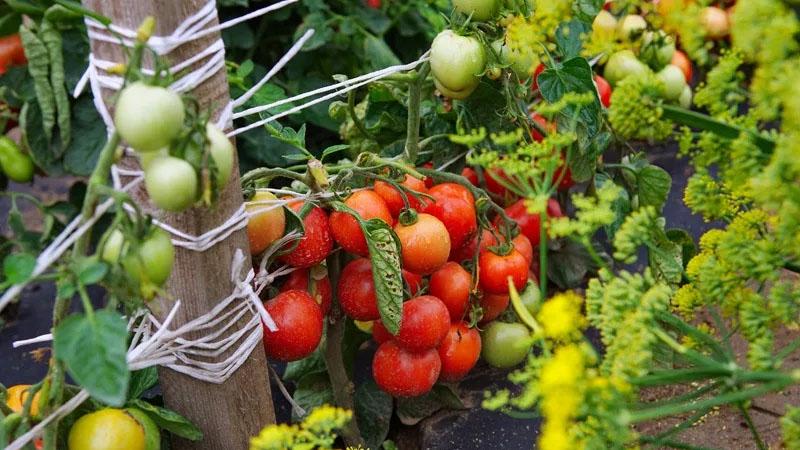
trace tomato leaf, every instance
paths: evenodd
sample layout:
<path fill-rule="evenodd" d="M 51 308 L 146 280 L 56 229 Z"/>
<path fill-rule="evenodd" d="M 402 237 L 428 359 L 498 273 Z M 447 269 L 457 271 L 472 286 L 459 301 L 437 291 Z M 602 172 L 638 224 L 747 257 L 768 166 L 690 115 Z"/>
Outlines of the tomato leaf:
<path fill-rule="evenodd" d="M 17 254 L 12 254 L 5 257 L 3 263 L 3 271 L 5 279 L 5 283 L 10 284 L 16 284 L 24 282 L 30 278 L 36 265 L 36 259 L 33 255 L 25 253 L 19 253 Z"/>
<path fill-rule="evenodd" d="M 581 36 L 590 31 L 590 25 L 585 22 L 575 19 L 568 22 L 564 22 L 560 24 L 556 32 L 556 44 L 559 51 L 564 59 L 573 58 L 579 56 L 582 49 L 582 41 Z"/>
<path fill-rule="evenodd" d="M 54 331 L 53 349 L 56 357 L 64 363 L 70 376 L 96 399 L 113 406 L 120 406 L 125 402 L 130 379 L 130 374 L 126 359 L 128 336 L 126 322 L 120 314 L 112 310 L 98 310 L 92 316 L 77 314 L 69 315 Z"/>
<path fill-rule="evenodd" d="M 570 240 L 565 242 L 563 246 L 557 251 L 551 253 L 548 258 L 547 271 L 548 280 L 549 279 L 562 289 L 577 288 L 581 285 L 585 276 L 593 265 L 591 258 L 586 249 L 580 244 Z"/>
<path fill-rule="evenodd" d="M 585 24 L 591 24 L 596 16 L 602 9 L 605 3 L 605 0 L 578 0 L 573 3 L 573 10 L 576 16 L 582 20 Z"/>
<path fill-rule="evenodd" d="M 365 57 L 371 64 L 374 69 L 379 69 L 400 64 L 400 60 L 384 40 L 373 35 L 369 35 L 364 40 L 364 49 Z"/>
<path fill-rule="evenodd" d="M 665 232 L 668 239 L 682 248 L 682 261 L 684 266 L 698 253 L 698 248 L 690 234 L 685 229 L 670 229 Z"/>
<path fill-rule="evenodd" d="M 411 426 L 417 424 L 423 419 L 432 415 L 436 412 L 443 408 L 454 409 L 464 409 L 465 407 L 453 390 L 449 387 L 441 384 L 436 384 L 430 392 L 418 397 L 403 399 L 398 399 L 397 406 L 397 414 L 403 424 Z"/>
<path fill-rule="evenodd" d="M 368 381 L 358 385 L 356 389 L 354 397 L 355 415 L 360 433 L 364 439 L 367 448 L 378 448 L 388 435 L 393 407 L 392 397 L 384 392 L 372 381 Z"/>
<path fill-rule="evenodd" d="M 315 408 L 327 404 L 334 404 L 333 391 L 327 373 L 305 376 L 299 381 L 293 395 L 294 401 L 308 413 Z M 292 420 L 295 421 L 301 419 L 293 408 L 292 415 Z"/>
<path fill-rule="evenodd" d="M 578 123 L 579 127 L 585 127 L 588 135 L 593 136 L 600 130 L 600 104 L 593 81 L 593 73 L 588 61 L 582 57 L 574 57 L 543 71 L 537 78 L 540 91 L 545 99 L 551 103 L 558 101 L 563 95 L 569 92 L 583 93 L 588 92 L 594 93 L 594 103 L 581 107 Z M 570 106 L 562 112 L 564 118 L 571 121 L 575 111 L 576 106 Z"/>
<path fill-rule="evenodd" d="M 640 207 L 647 206 L 654 206 L 658 211 L 662 209 L 666 201 L 671 188 L 672 180 L 670 175 L 663 169 L 657 166 L 651 165 L 647 165 L 637 172 L 637 181 Z"/>
<path fill-rule="evenodd" d="M 303 377 L 323 373 L 327 373 L 327 369 L 325 364 L 323 350 L 323 345 L 319 345 L 313 353 L 304 359 L 287 363 L 286 368 L 281 378 L 285 381 L 300 381 Z"/>
<path fill-rule="evenodd" d="M 360 225 L 366 240 L 372 265 L 372 271 L 378 305 L 382 323 L 391 334 L 395 335 L 399 330 L 402 314 L 403 292 L 403 284 L 400 259 L 400 245 L 399 240 L 389 225 L 378 219 L 364 221 L 359 219 Z"/>
<path fill-rule="evenodd" d="M 108 265 L 100 261 L 96 258 L 81 258 L 75 265 L 75 271 L 81 284 L 85 285 L 89 285 L 97 283 L 105 276 L 108 271 Z"/>
<path fill-rule="evenodd" d="M 146 391 L 155 385 L 158 381 L 158 374 L 155 365 L 147 368 L 135 371 L 131 373 L 131 379 L 128 392 L 128 399 L 136 399 L 142 395 Z"/>
<path fill-rule="evenodd" d="M 187 419 L 176 412 L 165 408 L 156 406 L 144 401 L 137 399 L 132 399 L 127 404 L 143 411 L 161 428 L 182 438 L 194 441 L 198 441 L 202 439 L 203 435 L 202 431 Z"/>

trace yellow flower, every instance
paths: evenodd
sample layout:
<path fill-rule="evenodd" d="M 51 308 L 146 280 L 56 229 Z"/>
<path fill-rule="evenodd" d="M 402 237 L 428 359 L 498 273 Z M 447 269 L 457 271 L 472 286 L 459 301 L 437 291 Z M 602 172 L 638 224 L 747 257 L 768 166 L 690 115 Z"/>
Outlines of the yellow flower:
<path fill-rule="evenodd" d="M 583 300 L 580 296 L 571 291 L 557 294 L 543 305 L 536 319 L 542 324 L 545 337 L 553 340 L 562 341 L 567 340 L 576 335 L 585 325 L 585 319 L 581 312 L 581 307 Z"/>
<path fill-rule="evenodd" d="M 575 450 L 576 448 L 575 444 L 569 433 L 569 423 L 560 421 L 553 421 L 549 420 L 543 424 L 541 436 L 539 440 L 539 448 L 542 450 Z"/>
<path fill-rule="evenodd" d="M 327 405 L 323 405 L 313 410 L 303 422 L 302 426 L 306 429 L 317 432 L 328 432 L 334 429 L 342 427 L 351 419 L 352 415 L 350 411 L 334 407 Z"/>
<path fill-rule="evenodd" d="M 575 386 L 583 375 L 584 367 L 584 354 L 578 345 L 572 344 L 558 348 L 555 352 L 554 356 L 546 362 L 541 371 L 540 382 L 541 391 L 544 392 L 562 387 L 570 387 Z"/>
<path fill-rule="evenodd" d="M 290 426 L 285 424 L 269 425 L 260 431 L 258 436 L 251 439 L 250 450 L 275 450 L 291 448 L 295 441 L 295 436 L 299 430 L 297 426 Z"/>

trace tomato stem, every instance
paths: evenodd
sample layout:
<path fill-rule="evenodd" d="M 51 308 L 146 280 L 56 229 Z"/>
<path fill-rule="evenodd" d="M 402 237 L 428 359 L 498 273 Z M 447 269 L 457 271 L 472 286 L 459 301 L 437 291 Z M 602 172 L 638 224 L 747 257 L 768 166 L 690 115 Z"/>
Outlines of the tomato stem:
<path fill-rule="evenodd" d="M 430 69 L 429 63 L 425 63 L 421 67 L 415 80 L 409 83 L 408 113 L 407 130 L 407 135 L 404 152 L 405 158 L 410 164 L 415 165 L 419 149 L 420 104 L 421 102 L 421 91 L 422 85 Z"/>

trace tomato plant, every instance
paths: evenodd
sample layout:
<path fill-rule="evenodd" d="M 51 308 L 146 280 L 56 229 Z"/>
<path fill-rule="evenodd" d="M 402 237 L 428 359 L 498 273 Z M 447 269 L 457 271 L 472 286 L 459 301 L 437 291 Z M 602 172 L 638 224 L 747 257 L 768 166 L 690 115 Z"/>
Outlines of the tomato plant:
<path fill-rule="evenodd" d="M 472 278 L 471 274 L 456 262 L 448 262 L 431 274 L 429 290 L 431 295 L 441 300 L 447 308 L 452 322 L 456 322 L 463 319 L 469 306 L 470 297 L 470 293 L 472 289 Z"/>
<path fill-rule="evenodd" d="M 524 361 L 529 353 L 531 346 L 528 341 L 529 335 L 529 331 L 524 325 L 517 323 L 509 323 L 494 321 L 489 324 L 481 334 L 481 338 L 482 348 L 481 355 L 486 362 L 494 367 L 505 368 L 513 367 Z"/>
<path fill-rule="evenodd" d="M 349 214 L 344 212 L 334 211 L 330 217 L 331 231 L 336 242 L 348 252 L 361 256 L 368 256 L 367 244 L 358 220 Z M 392 226 L 394 220 L 385 202 L 375 191 L 367 189 L 355 192 L 343 203 L 354 211 L 364 220 L 379 219 Z"/>
<path fill-rule="evenodd" d="M 476 364 L 481 352 L 481 339 L 480 334 L 476 328 L 470 328 L 465 322 L 455 322 L 450 328 L 446 336 L 438 348 L 439 355 L 441 360 L 441 366 L 440 379 L 447 381 L 457 381 L 463 378 Z"/>
<path fill-rule="evenodd" d="M 264 327 L 264 345 L 266 352 L 269 357 L 283 361 L 294 361 L 304 358 L 313 352 L 319 344 L 323 329 L 323 313 L 321 307 L 308 292 L 301 290 L 286 290 L 265 303 L 265 308 L 275 322 L 278 330 L 274 331 Z"/>
<path fill-rule="evenodd" d="M 318 264 L 324 260 L 333 248 L 333 233 L 327 213 L 322 209 L 313 205 L 303 219 L 304 232 L 302 237 L 296 244 L 293 249 L 286 254 L 281 256 L 280 260 L 289 265 L 300 268 L 307 268 Z M 300 203 L 293 203 L 289 206 L 296 211 L 301 211 L 304 206 Z"/>
<path fill-rule="evenodd" d="M 439 377 L 442 362 L 436 349 L 430 349 L 419 352 L 413 352 L 405 350 L 392 340 L 381 344 L 375 354 L 372 364 L 372 370 L 375 381 L 381 389 L 395 397 L 415 397 L 429 392 Z"/>
<path fill-rule="evenodd" d="M 403 268 L 411 272 L 426 275 L 435 271 L 444 265 L 447 261 L 451 250 L 450 237 L 448 230 L 442 222 L 432 215 L 422 213 L 409 216 L 407 225 L 403 223 L 405 217 L 401 216 L 399 223 L 393 228 L 399 239 L 402 255 Z"/>
<path fill-rule="evenodd" d="M 399 346 L 411 351 L 417 352 L 438 347 L 441 341 L 447 333 L 450 325 L 450 316 L 447 308 L 441 300 L 431 295 L 427 295 L 411 299 L 403 303 L 403 312 L 399 331 L 395 338 Z"/>

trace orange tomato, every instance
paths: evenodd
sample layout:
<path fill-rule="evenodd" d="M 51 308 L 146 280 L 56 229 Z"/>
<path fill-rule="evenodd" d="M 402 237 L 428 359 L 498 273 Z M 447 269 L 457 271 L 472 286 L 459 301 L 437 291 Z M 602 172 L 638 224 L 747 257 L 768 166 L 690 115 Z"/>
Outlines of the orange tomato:
<path fill-rule="evenodd" d="M 277 200 L 276 196 L 269 192 L 257 192 L 254 196 L 246 205 L 246 210 L 252 214 L 247 225 L 247 233 L 250 244 L 250 250 L 253 255 L 257 255 L 261 253 L 274 242 L 283 236 L 285 229 L 285 214 L 282 206 L 271 202 Z"/>

